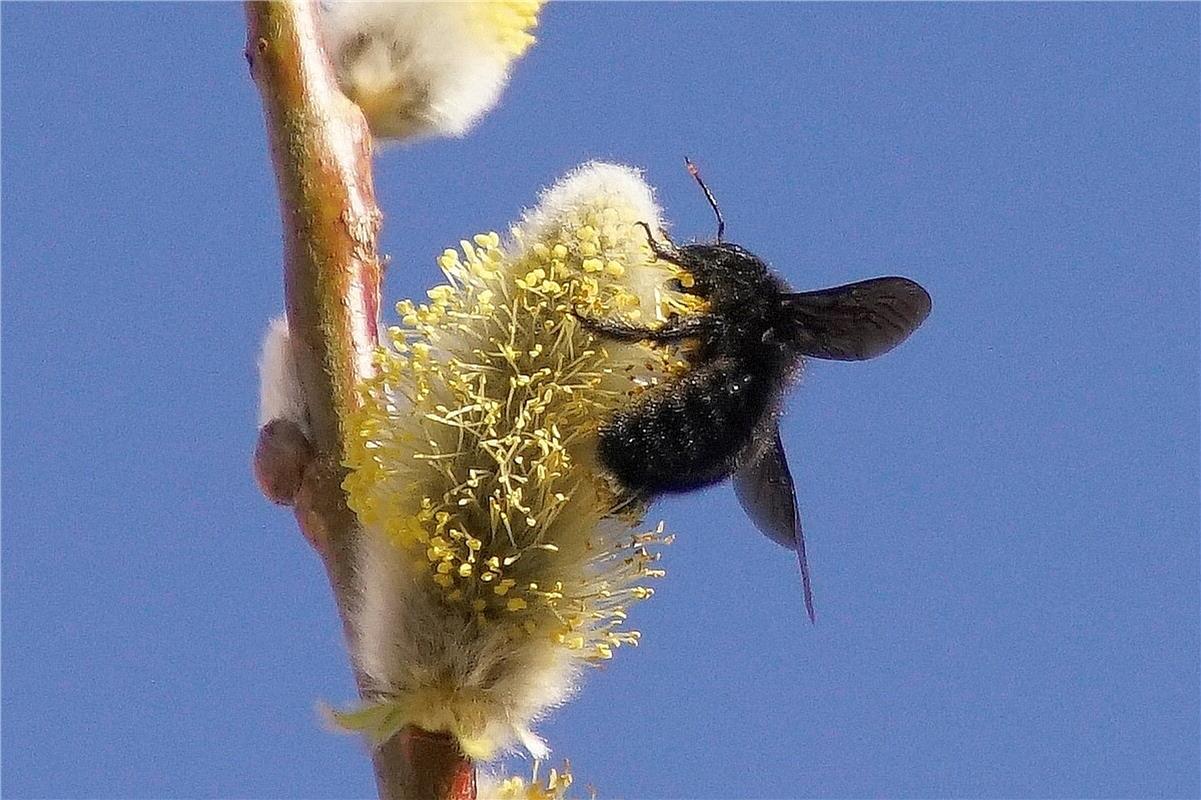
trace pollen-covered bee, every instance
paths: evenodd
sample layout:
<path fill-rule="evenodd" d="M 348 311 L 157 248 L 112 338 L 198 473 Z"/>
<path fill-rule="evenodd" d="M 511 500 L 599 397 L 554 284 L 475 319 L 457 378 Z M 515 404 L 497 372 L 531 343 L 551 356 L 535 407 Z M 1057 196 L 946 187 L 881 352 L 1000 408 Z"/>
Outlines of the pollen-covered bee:
<path fill-rule="evenodd" d="M 667 343 L 694 342 L 693 349 L 683 351 L 689 369 L 678 379 L 649 390 L 600 427 L 598 446 L 599 461 L 627 491 L 644 497 L 695 490 L 733 476 L 737 498 L 758 529 L 776 543 L 795 550 L 799 559 L 807 614 L 814 619 L 811 583 L 793 480 L 788 467 L 777 423 L 782 398 L 805 357 L 846 361 L 870 359 L 887 352 L 905 340 L 926 318 L 932 306 L 928 293 L 914 281 L 899 277 L 881 277 L 822 290 L 795 293 L 759 258 L 738 245 L 723 242 L 724 222 L 717 204 L 692 162 L 685 162 L 713 208 L 718 223 L 716 243 L 677 246 L 656 241 L 648 225 L 644 224 L 655 257 L 682 267 L 693 282 L 673 281 L 672 289 L 702 297 L 709 307 L 704 313 L 672 318 L 656 328 L 642 327 L 621 322 L 581 318 L 581 323 L 598 336 L 618 341 Z"/>

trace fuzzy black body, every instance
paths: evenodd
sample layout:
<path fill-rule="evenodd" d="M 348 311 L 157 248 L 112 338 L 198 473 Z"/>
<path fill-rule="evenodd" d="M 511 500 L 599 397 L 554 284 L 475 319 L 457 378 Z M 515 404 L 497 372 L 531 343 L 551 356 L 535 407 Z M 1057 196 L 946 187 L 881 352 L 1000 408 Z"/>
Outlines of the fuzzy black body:
<path fill-rule="evenodd" d="M 709 301 L 709 312 L 694 319 L 670 321 L 649 337 L 645 331 L 588 323 L 613 338 L 692 339 L 696 346 L 686 355 L 691 368 L 677 381 L 653 389 L 613 416 L 600 430 L 598 448 L 601 463 L 621 484 L 651 494 L 689 491 L 726 479 L 744 462 L 776 415 L 784 391 L 801 360 L 789 336 L 783 301 L 789 290 L 756 256 L 732 244 L 681 246 L 672 256 L 692 277 L 695 284 L 685 290 Z"/>
<path fill-rule="evenodd" d="M 931 308 L 930 297 L 919 284 L 902 277 L 882 277 L 811 292 L 794 293 L 757 257 L 737 245 L 720 242 L 722 227 L 719 214 L 718 243 L 663 247 L 650 238 L 655 257 L 677 264 L 691 276 L 693 284 L 672 287 L 707 300 L 708 311 L 648 328 L 616 322 L 581 318 L 581 322 L 599 336 L 620 341 L 694 342 L 687 354 L 689 369 L 679 379 L 652 389 L 618 412 L 599 429 L 598 460 L 629 493 L 646 498 L 665 493 L 690 491 L 733 477 L 736 496 L 758 529 L 773 541 L 796 552 L 800 565 L 807 613 L 814 620 L 812 592 L 795 489 L 776 420 L 783 395 L 805 357 L 844 361 L 870 360 L 903 342 L 925 319 Z"/>

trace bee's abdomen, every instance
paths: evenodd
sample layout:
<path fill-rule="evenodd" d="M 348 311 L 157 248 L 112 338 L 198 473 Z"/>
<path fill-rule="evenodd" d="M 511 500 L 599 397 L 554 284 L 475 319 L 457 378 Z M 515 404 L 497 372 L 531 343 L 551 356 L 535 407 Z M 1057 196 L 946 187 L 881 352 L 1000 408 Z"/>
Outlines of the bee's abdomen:
<path fill-rule="evenodd" d="M 695 369 L 675 383 L 654 390 L 617 414 L 600 431 L 598 450 L 601 464 L 628 488 L 653 493 L 689 491 L 724 479 L 736 469 L 739 454 L 747 447 L 766 416 L 773 412 L 777 391 L 772 378 L 732 359 L 720 359 Z"/>

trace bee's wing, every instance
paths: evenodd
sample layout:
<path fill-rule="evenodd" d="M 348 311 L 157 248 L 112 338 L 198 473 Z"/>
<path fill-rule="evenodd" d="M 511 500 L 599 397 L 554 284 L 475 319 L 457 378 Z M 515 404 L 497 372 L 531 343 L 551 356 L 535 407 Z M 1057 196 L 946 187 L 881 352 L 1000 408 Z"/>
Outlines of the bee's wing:
<path fill-rule="evenodd" d="M 889 351 L 905 340 L 927 317 L 931 308 L 931 299 L 925 289 L 915 282 L 902 277 L 882 277 L 826 289 L 789 295 L 785 300 L 801 333 L 801 354 L 818 358 L 848 361 L 870 359 Z"/>
<path fill-rule="evenodd" d="M 794 550 L 797 554 L 801 572 L 806 610 L 811 621 L 815 620 L 810 578 L 800 517 L 795 494 L 794 482 L 790 473 L 778 427 L 772 431 L 771 439 L 757 456 L 735 473 L 733 480 L 734 489 L 741 505 L 759 530 L 776 543 Z"/>

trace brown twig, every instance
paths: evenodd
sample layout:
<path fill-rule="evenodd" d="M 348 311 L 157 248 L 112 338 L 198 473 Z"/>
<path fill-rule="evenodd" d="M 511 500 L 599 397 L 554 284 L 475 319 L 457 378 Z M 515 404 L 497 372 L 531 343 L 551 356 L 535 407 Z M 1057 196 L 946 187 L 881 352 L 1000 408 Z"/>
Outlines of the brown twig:
<path fill-rule="evenodd" d="M 295 441 L 296 427 L 264 425 L 256 452 L 256 476 L 273 502 L 292 502 L 301 531 L 322 557 L 349 644 L 353 642 L 347 613 L 353 589 L 353 541 L 358 529 L 342 489 L 343 421 L 359 401 L 356 385 L 373 372 L 372 353 L 377 344 L 380 268 L 376 242 L 381 216 L 374 198 L 371 165 L 371 137 L 361 111 L 339 91 L 319 37 L 313 0 L 247 2 L 248 39 L 246 56 L 261 96 L 280 198 L 284 241 L 285 296 L 291 343 L 310 418 L 311 448 Z M 409 728 L 373 753 L 379 795 L 386 800 L 475 800 L 475 769 L 450 735 Z"/>

